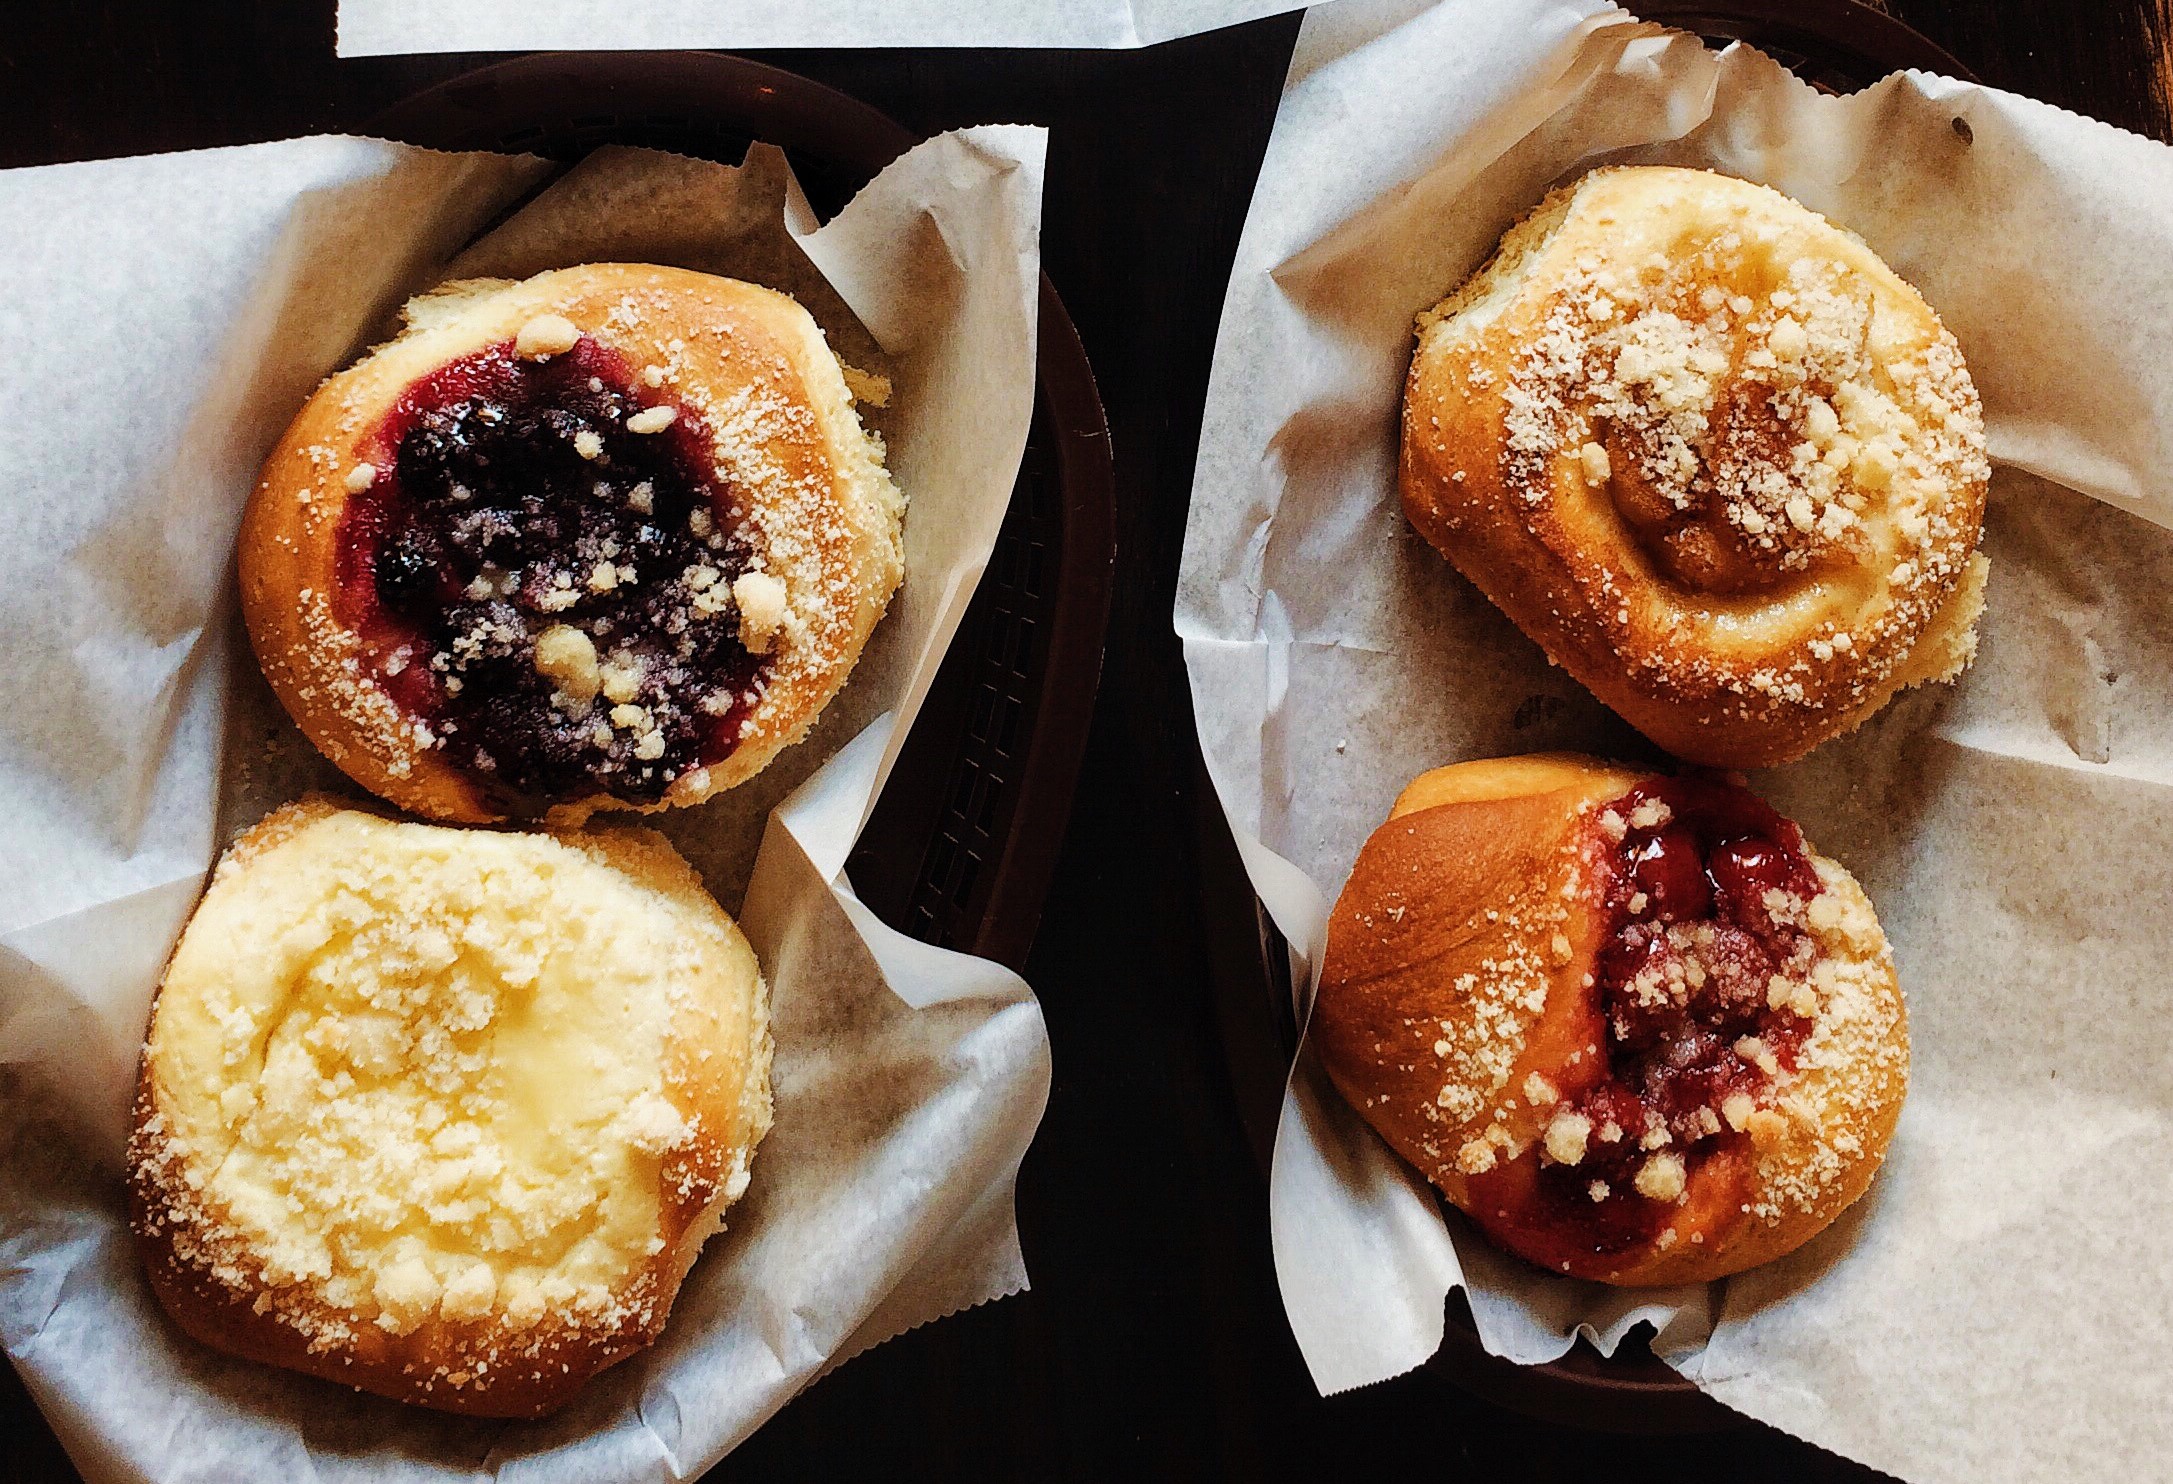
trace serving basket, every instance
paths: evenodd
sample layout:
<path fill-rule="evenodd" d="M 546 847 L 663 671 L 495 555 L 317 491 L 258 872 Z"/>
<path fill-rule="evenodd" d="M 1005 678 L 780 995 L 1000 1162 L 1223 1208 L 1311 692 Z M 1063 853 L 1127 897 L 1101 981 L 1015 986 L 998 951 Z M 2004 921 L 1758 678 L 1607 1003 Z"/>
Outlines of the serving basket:
<path fill-rule="evenodd" d="M 1451 1293 L 1443 1344 L 1421 1372 L 1531 1417 L 1589 1429 L 1632 1434 L 1704 1433 L 1752 1425 L 1652 1355 L 1643 1330 L 1633 1332 L 1609 1358 L 1580 1337 L 1570 1351 L 1552 1363 L 1524 1366 L 1488 1353 L 1481 1342 L 1461 1289 Z M 1251 1148 L 1264 1171 L 1271 1162 L 1286 1075 L 1300 1038 L 1289 945 L 1251 889 L 1203 772 L 1201 776 L 1203 889 L 1223 1046 Z M 1855 92 L 1898 70 L 1919 69 L 1973 81 L 1973 75 L 1942 48 L 1891 16 L 1851 0 L 1630 0 L 1637 16 L 1697 34 L 1717 44 L 1739 41 L 1754 46 L 1824 92 Z"/>
<path fill-rule="evenodd" d="M 1031 945 L 1067 819 L 1098 685 L 1114 555 L 1113 485 L 1107 425 L 1089 364 L 1065 308 L 1044 275 L 1040 286 L 1035 404 L 1022 463 L 988 566 L 846 869 L 858 895 L 887 922 L 921 940 L 1022 968 Z M 361 132 L 440 149 L 531 153 L 569 164 L 600 145 L 639 145 L 736 165 L 756 139 L 782 147 L 816 213 L 826 218 L 917 139 L 901 124 L 859 100 L 777 67 L 714 53 L 534 55 L 478 68 L 413 94 L 366 122 Z M 0 1361 L 0 1477 L 75 1477 L 25 1389 Z"/>
<path fill-rule="evenodd" d="M 1022 967 L 1033 939 L 1068 815 L 1099 679 L 1114 552 L 1113 485 L 1107 424 L 1085 353 L 1060 299 L 1044 274 L 1040 290 L 1036 396 L 1024 457 L 990 562 L 846 869 L 858 895 L 888 923 L 923 941 Z M 905 126 L 855 98 L 788 71 L 724 53 L 538 54 L 482 67 L 415 93 L 371 120 L 367 132 L 433 148 L 530 153 L 569 163 L 600 146 L 633 144 L 736 165 L 757 139 L 783 148 L 818 216 L 829 217 L 882 168 L 918 141 Z"/>

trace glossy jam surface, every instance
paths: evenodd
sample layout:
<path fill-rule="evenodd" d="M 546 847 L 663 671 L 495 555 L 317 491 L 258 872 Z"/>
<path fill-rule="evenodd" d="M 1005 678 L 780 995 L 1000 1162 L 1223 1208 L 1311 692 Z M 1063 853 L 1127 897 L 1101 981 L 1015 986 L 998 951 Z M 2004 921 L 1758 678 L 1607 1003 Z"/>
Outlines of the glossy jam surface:
<path fill-rule="evenodd" d="M 1652 1240 L 1675 1212 L 1674 1174 L 1686 1182 L 1702 1170 L 1749 1177 L 1748 1138 L 1729 1116 L 1755 1106 L 1778 1070 L 1791 1067 L 1811 1027 L 1784 991 L 1814 970 L 1820 950 L 1805 924 L 1808 903 L 1823 890 L 1798 828 L 1745 789 L 1711 775 L 1695 774 L 1648 783 L 1597 813 L 1594 848 L 1604 873 L 1604 936 L 1592 987 L 1589 1053 L 1562 1074 L 1553 1116 L 1568 1137 L 1471 1180 L 1475 1216 L 1511 1248 L 1552 1266 L 1577 1265 Z M 1656 1157 L 1676 1170 L 1646 1169 Z"/>
<path fill-rule="evenodd" d="M 730 753 L 762 684 L 764 662 L 742 645 L 730 585 L 752 565 L 739 503 L 707 459 L 708 437 L 694 412 L 644 384 L 616 355 L 585 336 L 570 350 L 542 361 L 517 358 L 510 341 L 452 362 L 414 384 L 388 414 L 368 447 L 376 478 L 347 502 L 338 539 L 339 618 L 362 638 L 380 684 L 429 729 L 434 745 L 504 812 L 523 815 L 600 792 L 633 803 L 656 800 L 683 773 Z M 673 421 L 658 431 L 630 431 L 629 418 L 669 407 Z"/>

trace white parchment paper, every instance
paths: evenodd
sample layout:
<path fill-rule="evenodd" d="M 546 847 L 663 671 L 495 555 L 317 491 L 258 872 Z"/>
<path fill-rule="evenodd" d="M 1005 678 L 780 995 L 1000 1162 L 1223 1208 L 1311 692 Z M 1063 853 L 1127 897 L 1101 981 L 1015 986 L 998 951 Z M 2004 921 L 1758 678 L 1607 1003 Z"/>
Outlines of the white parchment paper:
<path fill-rule="evenodd" d="M 543 162 L 329 138 L 0 174 L 0 397 L 26 411 L 0 446 L 0 800 L 9 849 L 0 853 L 0 1338 L 84 1475 L 92 1480 L 381 1479 L 663 1480 L 699 1474 L 828 1366 L 906 1328 L 1025 1286 L 1011 1188 L 1047 1095 L 1044 1021 L 1026 986 L 1007 969 L 903 939 L 855 900 L 842 866 L 990 552 L 1023 450 L 1032 399 L 1043 132 L 1003 126 L 939 136 L 901 157 L 830 223 L 817 227 L 780 154 L 759 145 L 739 170 L 634 150 L 594 154 L 467 249 L 463 245 L 543 181 Z M 652 261 L 741 275 L 795 292 L 849 362 L 892 375 L 897 396 L 877 418 L 908 508 L 905 582 L 848 686 L 809 737 L 743 789 L 659 821 L 749 933 L 773 990 L 776 1126 L 757 1154 L 751 1188 L 692 1272 L 659 1344 L 598 1378 L 566 1412 L 538 1424 L 449 1419 L 211 1353 L 175 1333 L 150 1299 L 123 1223 L 119 1157 L 135 1058 L 158 970 L 222 841 L 276 803 L 314 786 L 353 792 L 301 739 L 258 677 L 231 603 L 232 538 L 258 464 L 314 383 L 382 333 L 406 295 L 441 278 L 608 260 Z"/>
<path fill-rule="evenodd" d="M 1993 574 L 1979 660 L 1960 684 L 1905 696 L 1857 734 L 1752 781 L 1864 881 L 1893 940 L 1914 1026 L 1913 1088 L 1889 1162 L 1866 1201 L 1794 1257 L 1711 1288 L 1618 1292 L 1550 1277 L 1501 1256 L 1454 1219 L 1341 1101 L 1302 1051 L 1286 1099 L 1270 1193 L 1276 1257 L 1287 1312 L 1319 1387 L 1330 1393 L 1409 1370 L 1440 1344 L 1445 1293 L 1465 1285 L 1487 1346 L 1524 1362 L 1559 1355 L 1582 1328 L 1608 1349 L 1641 1317 L 1658 1326 L 1658 1352 L 1731 1406 L 1920 1482 L 2158 1476 L 2173 1451 L 2173 1304 L 2173 1056 L 2167 1052 L 2173 875 L 2173 427 L 2173 150 L 2016 96 L 1912 73 L 1843 100 L 1818 94 L 1754 51 L 1719 53 L 1589 0 L 1343 0 L 1308 15 L 1228 290 L 1206 414 L 1177 610 L 1208 767 L 1258 889 L 1300 955 L 1316 964 L 1328 903 L 1404 781 L 1445 761 L 1562 747 L 1651 755 L 1406 527 L 1394 487 L 1397 415 L 1415 315 L 1459 283 L 1550 185 L 1602 161 L 1699 165 L 1770 183 L 1856 231 L 1924 292 L 1959 337 L 1986 403 L 1995 473 L 1986 540 Z"/>
<path fill-rule="evenodd" d="M 339 0 L 337 53 L 352 56 L 467 51 L 807 47 L 1008 47 L 1135 48 L 1301 8 L 1304 0 L 828 0 L 821 5 L 795 0 L 550 0 Z"/>

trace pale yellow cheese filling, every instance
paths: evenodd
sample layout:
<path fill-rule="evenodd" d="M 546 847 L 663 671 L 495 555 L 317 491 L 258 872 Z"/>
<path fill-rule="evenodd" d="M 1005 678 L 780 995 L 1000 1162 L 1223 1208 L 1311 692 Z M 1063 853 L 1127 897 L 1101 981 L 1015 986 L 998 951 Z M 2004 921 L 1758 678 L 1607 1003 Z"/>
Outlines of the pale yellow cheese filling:
<path fill-rule="evenodd" d="M 149 1045 L 158 1109 L 194 1199 L 232 1231 L 221 1256 L 232 1280 L 306 1289 L 328 1306 L 399 1335 L 434 1317 L 530 1327 L 548 1314 L 608 1323 L 623 1289 L 663 1248 L 666 1159 L 693 1139 L 698 1119 L 666 1080 L 674 1016 L 713 1031 L 718 1073 L 747 1065 L 761 994 L 752 952 L 721 914 L 700 915 L 550 836 L 450 831 L 342 811 L 221 870 L 173 958 Z"/>

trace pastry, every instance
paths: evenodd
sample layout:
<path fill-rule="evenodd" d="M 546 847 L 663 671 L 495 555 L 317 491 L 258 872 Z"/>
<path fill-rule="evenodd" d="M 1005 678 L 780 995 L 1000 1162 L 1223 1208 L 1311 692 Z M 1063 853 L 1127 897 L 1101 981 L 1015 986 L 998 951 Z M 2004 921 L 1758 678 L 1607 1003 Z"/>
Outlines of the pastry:
<path fill-rule="evenodd" d="M 1797 827 L 1732 780 L 1696 771 L 1676 778 L 1560 753 L 1468 763 L 1421 775 L 1364 847 L 1332 914 L 1310 1038 L 1349 1103 L 1501 1247 L 1562 1274 L 1631 1286 L 1710 1280 L 1783 1255 L 1816 1235 L 1867 1188 L 1895 1127 L 1908 1076 L 1906 1018 L 1889 950 L 1870 903 L 1847 871 L 1809 847 Z"/>
<path fill-rule="evenodd" d="M 145 1046 L 130 1155 L 131 1219 L 155 1294 L 184 1331 L 214 1348 L 446 1412 L 533 1418 L 563 1406 L 592 1375 L 653 1341 L 696 1254 L 749 1183 L 751 1154 L 771 1122 L 766 994 L 749 944 L 660 835 L 628 829 L 562 836 L 465 830 L 398 822 L 313 800 L 284 809 L 241 837 L 223 860 L 166 968 Z"/>
<path fill-rule="evenodd" d="M 1706 172 L 1644 166 L 1599 170 L 1557 190 L 1507 235 L 1488 264 L 1422 317 L 1404 405 L 1401 492 L 1410 522 L 1566 670 L 1661 747 L 1693 762 L 1736 768 L 1784 763 L 1857 726 L 1905 686 L 1953 678 L 1972 658 L 1988 565 L 1977 552 L 1989 470 L 1979 401 L 1955 341 L 1921 297 L 1856 238 L 1769 188 Z"/>
<path fill-rule="evenodd" d="M 695 802 L 750 777 L 804 732 L 843 683 L 900 579 L 902 498 L 883 467 L 881 445 L 861 428 L 845 375 L 810 315 L 785 295 L 734 280 L 646 265 L 595 265 L 510 281 L 457 282 L 409 305 L 406 332 L 319 387 L 269 458 L 244 520 L 238 553 L 243 606 L 256 654 L 272 687 L 311 740 L 355 780 L 399 806 L 448 822 L 533 818 L 571 825 L 597 807 L 652 809 Z"/>

